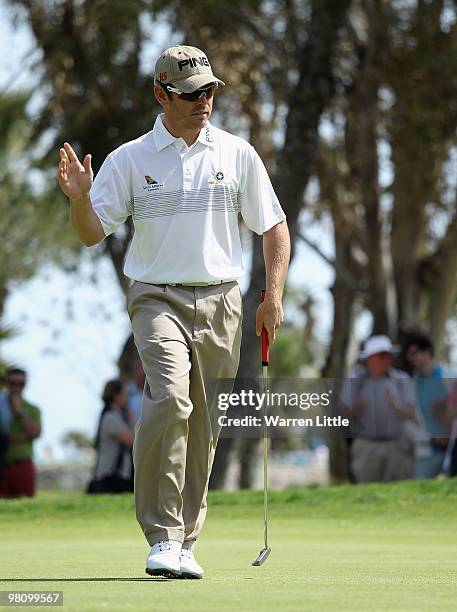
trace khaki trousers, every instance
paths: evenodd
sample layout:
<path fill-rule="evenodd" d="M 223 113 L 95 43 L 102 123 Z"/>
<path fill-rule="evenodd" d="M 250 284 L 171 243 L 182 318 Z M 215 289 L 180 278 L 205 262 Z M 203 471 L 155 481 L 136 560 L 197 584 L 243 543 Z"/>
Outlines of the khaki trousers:
<path fill-rule="evenodd" d="M 190 545 L 199 535 L 206 516 L 206 499 L 209 479 L 219 432 L 217 405 L 207 406 L 208 385 L 211 379 L 234 378 L 238 369 L 241 337 L 242 303 L 239 285 L 235 282 L 199 287 L 190 287 L 147 284 L 135 281 L 128 291 L 127 306 L 135 342 L 146 376 L 141 417 L 137 425 L 133 452 L 135 475 L 135 498 L 137 519 L 150 545 L 165 539 L 173 539 Z"/>
<path fill-rule="evenodd" d="M 411 479 L 413 475 L 413 450 L 410 443 L 405 438 L 401 438 L 392 440 L 382 440 L 376 441 L 358 438 L 353 441 L 351 452 L 351 465 L 353 473 L 357 483 L 386 482 Z"/>

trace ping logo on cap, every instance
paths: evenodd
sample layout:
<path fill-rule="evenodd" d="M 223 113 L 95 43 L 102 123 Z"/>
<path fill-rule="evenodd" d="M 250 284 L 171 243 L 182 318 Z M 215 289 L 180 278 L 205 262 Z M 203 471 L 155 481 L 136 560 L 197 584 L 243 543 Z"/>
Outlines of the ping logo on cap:
<path fill-rule="evenodd" d="M 204 56 L 203 56 L 199 58 L 193 57 L 183 60 L 178 61 L 178 66 L 180 71 L 182 71 L 185 66 L 189 65 L 189 67 L 194 67 L 198 64 L 197 63 L 201 66 L 210 66 L 208 59 Z"/>
<path fill-rule="evenodd" d="M 160 83 L 170 83 L 182 93 L 190 93 L 198 89 L 207 85 L 211 82 L 215 82 L 223 86 L 226 84 L 213 74 L 209 60 L 205 52 L 195 47 L 183 45 L 171 47 L 162 52 L 156 63 L 154 72 L 155 80 Z"/>

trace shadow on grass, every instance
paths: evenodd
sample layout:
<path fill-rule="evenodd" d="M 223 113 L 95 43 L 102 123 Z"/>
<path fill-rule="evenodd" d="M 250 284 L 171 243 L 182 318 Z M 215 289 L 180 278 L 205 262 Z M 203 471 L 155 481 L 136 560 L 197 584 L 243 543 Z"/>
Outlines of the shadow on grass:
<path fill-rule="evenodd" d="M 178 578 L 173 579 L 162 577 L 133 577 L 129 578 L 125 577 L 82 577 L 80 578 L 20 578 L 0 579 L 0 583 L 21 582 L 74 582 L 99 582 L 122 581 L 129 581 L 151 582 L 149 581 L 158 582 L 168 582 L 172 580 L 183 580 Z"/>

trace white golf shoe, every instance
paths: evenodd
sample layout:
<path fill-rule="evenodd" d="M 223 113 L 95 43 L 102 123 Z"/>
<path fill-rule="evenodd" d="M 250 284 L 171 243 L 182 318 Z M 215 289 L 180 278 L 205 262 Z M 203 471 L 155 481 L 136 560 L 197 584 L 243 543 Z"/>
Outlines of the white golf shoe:
<path fill-rule="evenodd" d="M 182 543 L 174 540 L 164 540 L 153 545 L 146 561 L 146 573 L 152 576 L 179 577 L 181 574 L 181 565 L 180 556 Z"/>
<path fill-rule="evenodd" d="M 181 551 L 180 558 L 180 562 L 181 578 L 199 579 L 203 577 L 204 572 L 203 568 L 199 565 L 195 559 L 194 553 L 192 548 L 187 548 L 183 547 Z"/>

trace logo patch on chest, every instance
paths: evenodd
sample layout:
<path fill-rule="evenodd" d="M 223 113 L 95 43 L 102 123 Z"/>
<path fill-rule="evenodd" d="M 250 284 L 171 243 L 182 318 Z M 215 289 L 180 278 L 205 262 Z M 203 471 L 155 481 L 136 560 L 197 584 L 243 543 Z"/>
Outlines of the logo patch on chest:
<path fill-rule="evenodd" d="M 147 184 L 146 186 L 143 186 L 143 189 L 148 191 L 149 192 L 158 190 L 163 188 L 164 187 L 163 183 L 160 183 L 148 175 L 145 175 L 145 180 Z"/>
<path fill-rule="evenodd" d="M 230 179 L 226 178 L 223 172 L 221 171 L 216 171 L 218 172 L 214 173 L 212 177 L 208 179 L 208 184 L 217 185 L 232 185 L 232 181 Z"/>

